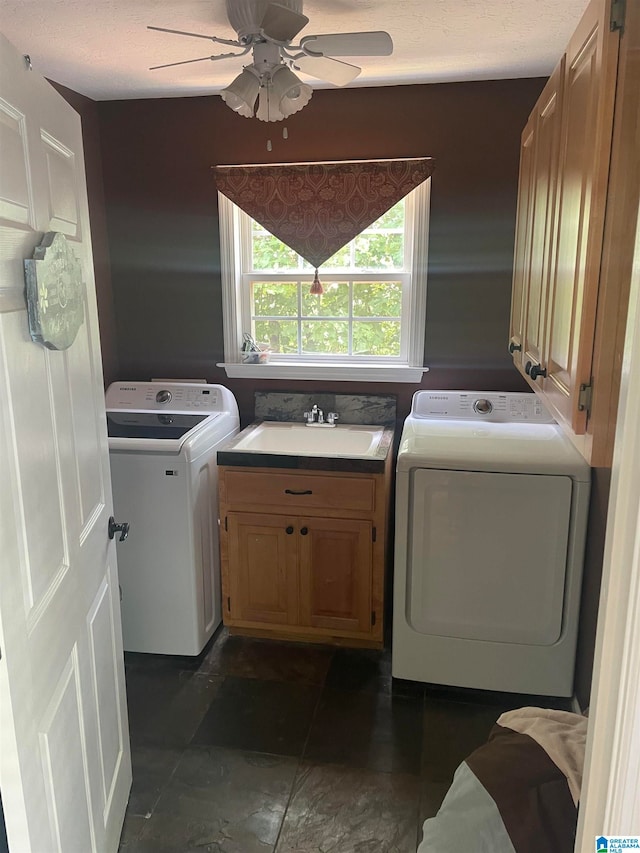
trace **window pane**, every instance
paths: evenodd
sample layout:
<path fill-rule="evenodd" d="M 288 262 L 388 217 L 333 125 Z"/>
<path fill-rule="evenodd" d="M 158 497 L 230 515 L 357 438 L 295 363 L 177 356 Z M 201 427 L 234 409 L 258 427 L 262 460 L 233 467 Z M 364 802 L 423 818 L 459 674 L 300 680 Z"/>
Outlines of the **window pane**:
<path fill-rule="evenodd" d="M 404 263 L 404 239 L 402 234 L 387 234 L 383 233 L 377 234 L 369 232 L 360 235 L 355 239 L 356 253 L 356 268 L 364 270 L 377 269 L 402 268 Z"/>
<path fill-rule="evenodd" d="M 310 285 L 306 283 L 302 283 L 302 316 L 320 316 L 347 317 L 349 313 L 349 283 L 328 282 L 322 281 L 324 291 L 322 295 L 310 294 Z"/>
<path fill-rule="evenodd" d="M 252 269 L 257 270 L 274 271 L 298 269 L 298 254 L 268 232 L 265 232 L 265 236 L 258 236 L 254 234 L 252 238 Z"/>
<path fill-rule="evenodd" d="M 398 281 L 385 281 L 383 282 L 357 282 L 353 284 L 353 317 L 400 317 L 402 300 L 402 284 Z"/>
<path fill-rule="evenodd" d="M 255 338 L 258 343 L 268 344 L 272 352 L 277 353 L 298 353 L 298 341 L 297 337 L 298 331 L 297 323 L 293 321 L 270 320 L 268 321 L 255 319 L 253 333 Z"/>
<path fill-rule="evenodd" d="M 400 322 L 387 321 L 375 322 L 363 322 L 359 321 L 353 323 L 353 355 L 385 356 L 398 356 L 400 352 Z"/>
<path fill-rule="evenodd" d="M 384 214 L 366 230 L 379 229 L 400 228 L 404 228 L 405 212 L 405 203 L 403 199 Z"/>
<path fill-rule="evenodd" d="M 322 267 L 329 269 L 349 269 L 351 265 L 351 243 L 348 243 L 336 252 L 333 256 L 323 263 Z"/>
<path fill-rule="evenodd" d="M 302 326 L 302 353 L 348 354 L 348 337 L 349 323 L 342 321 L 303 321 Z"/>
<path fill-rule="evenodd" d="M 298 313 L 298 284 L 294 282 L 254 282 L 252 288 L 253 314 L 259 316 L 275 316 L 296 317 Z"/>

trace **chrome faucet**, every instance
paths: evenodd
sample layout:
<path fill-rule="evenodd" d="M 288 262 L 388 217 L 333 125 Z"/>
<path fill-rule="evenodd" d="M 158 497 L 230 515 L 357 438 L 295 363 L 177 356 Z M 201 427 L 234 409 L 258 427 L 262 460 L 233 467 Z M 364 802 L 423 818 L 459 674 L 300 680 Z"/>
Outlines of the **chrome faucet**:
<path fill-rule="evenodd" d="M 315 403 L 310 411 L 305 411 L 304 414 L 307 426 L 316 426 L 331 427 L 335 426 L 335 422 L 339 416 L 337 413 L 331 412 L 327 414 L 327 421 L 325 421 L 323 410 L 318 407 Z"/>
<path fill-rule="evenodd" d="M 315 403 L 311 410 L 304 412 L 304 416 L 306 419 L 307 425 L 320 424 L 324 423 L 324 413 Z"/>

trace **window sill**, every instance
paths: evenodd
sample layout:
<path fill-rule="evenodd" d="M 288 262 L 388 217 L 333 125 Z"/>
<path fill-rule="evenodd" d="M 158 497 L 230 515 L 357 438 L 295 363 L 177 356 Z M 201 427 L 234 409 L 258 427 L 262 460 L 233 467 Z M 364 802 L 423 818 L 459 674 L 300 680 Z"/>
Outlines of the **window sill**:
<path fill-rule="evenodd" d="M 338 381 L 413 383 L 421 382 L 423 373 L 430 371 L 428 367 L 409 367 L 405 365 L 373 365 L 359 366 L 343 364 L 313 364 L 289 362 L 272 363 L 264 364 L 220 363 L 216 366 L 224 368 L 228 378 L 257 378 Z"/>

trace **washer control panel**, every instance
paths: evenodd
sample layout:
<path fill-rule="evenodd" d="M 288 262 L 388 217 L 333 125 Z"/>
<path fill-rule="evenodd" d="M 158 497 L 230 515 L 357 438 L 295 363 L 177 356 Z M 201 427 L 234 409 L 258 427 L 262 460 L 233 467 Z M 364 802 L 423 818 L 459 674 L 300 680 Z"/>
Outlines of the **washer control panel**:
<path fill-rule="evenodd" d="M 222 400 L 220 386 L 204 384 L 178 383 L 136 383 L 116 382 L 109 386 L 106 396 L 106 409 L 112 411 L 163 412 L 201 413 L 205 414 L 221 411 Z"/>
<path fill-rule="evenodd" d="M 479 420 L 499 423 L 512 422 L 551 423 L 555 422 L 536 394 L 486 392 L 436 391 L 417 391 L 412 399 L 412 417 L 427 419 L 450 419 Z"/>

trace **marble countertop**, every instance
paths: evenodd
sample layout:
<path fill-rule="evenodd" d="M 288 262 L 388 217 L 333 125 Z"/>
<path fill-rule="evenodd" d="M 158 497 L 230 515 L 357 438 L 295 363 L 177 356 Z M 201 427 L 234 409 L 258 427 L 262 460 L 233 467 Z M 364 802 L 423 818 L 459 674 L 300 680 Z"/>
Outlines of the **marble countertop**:
<path fill-rule="evenodd" d="M 237 444 L 261 424 L 263 420 L 258 420 L 237 434 L 217 451 L 217 464 L 228 466 L 312 470 L 363 473 L 383 473 L 389 455 L 392 451 L 394 432 L 393 428 L 386 425 L 375 456 L 361 458 L 344 456 L 334 457 L 323 455 L 276 453 L 237 448 Z"/>

